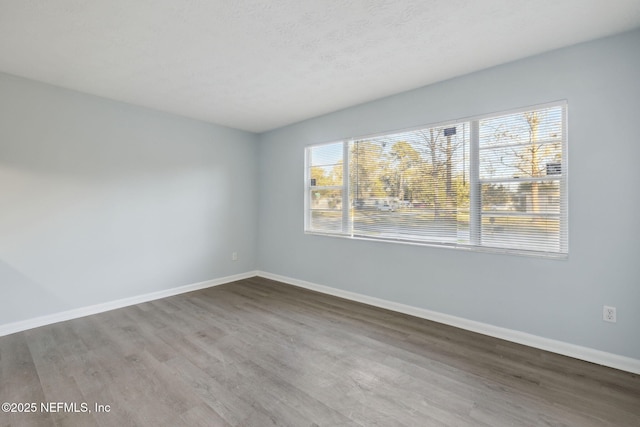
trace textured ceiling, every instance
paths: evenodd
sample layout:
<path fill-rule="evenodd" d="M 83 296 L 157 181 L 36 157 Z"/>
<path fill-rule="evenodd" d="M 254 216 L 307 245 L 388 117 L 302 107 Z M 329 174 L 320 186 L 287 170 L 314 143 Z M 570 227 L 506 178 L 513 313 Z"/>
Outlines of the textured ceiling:
<path fill-rule="evenodd" d="M 0 0 L 0 71 L 72 89 L 250 131 L 261 132 L 374 99 L 560 47 L 640 27 L 640 0 L 213 0 Z"/>

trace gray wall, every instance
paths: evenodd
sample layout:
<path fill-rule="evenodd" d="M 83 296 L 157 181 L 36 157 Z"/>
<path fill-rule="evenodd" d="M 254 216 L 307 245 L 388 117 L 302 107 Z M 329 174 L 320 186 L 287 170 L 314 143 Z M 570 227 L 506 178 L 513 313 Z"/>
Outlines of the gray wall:
<path fill-rule="evenodd" d="M 549 338 L 640 359 L 638 328 L 640 322 L 640 143 L 638 122 L 640 118 L 640 30 L 526 59 L 320 117 L 261 135 L 259 149 L 260 180 L 259 265 L 260 270 L 423 308 Z M 570 201 L 569 260 L 556 260 L 316 236 L 303 234 L 303 162 L 305 145 L 528 106 L 563 99 L 569 100 L 569 197 Z M 618 324 L 601 321 L 603 304 L 617 306 Z"/>
<path fill-rule="evenodd" d="M 0 73 L 0 325 L 67 310 L 143 294 L 253 270 L 256 264 L 257 202 L 256 135 L 174 116 L 61 89 Z M 236 250 L 240 260 L 232 262 L 230 253 Z"/>

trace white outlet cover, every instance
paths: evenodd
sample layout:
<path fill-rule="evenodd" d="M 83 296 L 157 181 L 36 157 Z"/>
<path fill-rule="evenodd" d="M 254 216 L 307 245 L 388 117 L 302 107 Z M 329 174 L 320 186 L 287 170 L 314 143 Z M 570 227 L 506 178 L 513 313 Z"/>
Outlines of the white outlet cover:
<path fill-rule="evenodd" d="M 603 306 L 603 320 L 607 322 L 616 323 L 617 321 L 617 316 L 616 309 L 615 307 L 607 306 Z"/>

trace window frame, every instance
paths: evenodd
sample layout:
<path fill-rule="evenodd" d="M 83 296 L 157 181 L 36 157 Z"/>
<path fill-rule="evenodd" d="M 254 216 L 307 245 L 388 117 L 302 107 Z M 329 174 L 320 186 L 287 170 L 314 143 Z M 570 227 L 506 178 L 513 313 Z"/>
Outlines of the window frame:
<path fill-rule="evenodd" d="M 446 121 L 397 130 L 383 132 L 305 146 L 304 175 L 304 234 L 327 236 L 363 240 L 475 251 L 549 258 L 566 259 L 569 254 L 569 213 L 568 174 L 569 170 L 568 147 L 568 103 L 565 99 L 552 102 Z M 349 182 L 349 145 L 356 141 L 382 137 L 394 134 L 459 124 L 467 122 L 470 128 L 468 165 L 469 169 L 469 243 L 455 243 L 433 240 L 420 240 L 393 238 L 383 238 L 354 234 L 350 218 L 351 204 Z M 557 175 L 520 178 L 504 178 L 484 179 L 480 178 L 480 121 L 487 119 L 549 108 L 561 107 L 561 173 Z M 560 195 L 558 219 L 559 225 L 559 248 L 557 252 L 538 249 L 529 249 L 487 246 L 482 245 L 482 218 L 492 213 L 482 213 L 482 185 L 486 183 L 527 182 L 541 181 L 558 182 Z M 342 186 L 311 186 L 311 150 L 316 147 L 342 143 L 342 157 L 343 169 Z M 310 205 L 310 194 L 313 189 L 321 190 L 328 189 L 337 189 L 342 191 L 341 209 L 342 213 L 342 230 L 338 231 L 311 229 L 311 217 L 313 210 Z M 529 216 L 543 217 L 555 215 L 543 213 L 536 213 Z"/>

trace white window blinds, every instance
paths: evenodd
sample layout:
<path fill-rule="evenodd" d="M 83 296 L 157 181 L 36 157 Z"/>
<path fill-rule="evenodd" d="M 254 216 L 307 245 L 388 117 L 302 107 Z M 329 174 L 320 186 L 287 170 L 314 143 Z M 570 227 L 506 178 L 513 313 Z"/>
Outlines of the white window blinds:
<path fill-rule="evenodd" d="M 566 253 L 566 213 L 567 209 L 565 149 L 564 110 L 562 106 L 550 107 L 484 119 L 479 122 L 479 181 L 481 189 L 481 244 L 485 246 Z"/>
<path fill-rule="evenodd" d="M 465 247 L 473 247 L 540 254 L 567 254 L 566 107 L 563 103 L 444 125 L 308 147 L 306 153 L 306 231 L 355 237 Z"/>

